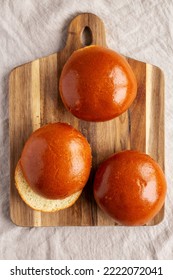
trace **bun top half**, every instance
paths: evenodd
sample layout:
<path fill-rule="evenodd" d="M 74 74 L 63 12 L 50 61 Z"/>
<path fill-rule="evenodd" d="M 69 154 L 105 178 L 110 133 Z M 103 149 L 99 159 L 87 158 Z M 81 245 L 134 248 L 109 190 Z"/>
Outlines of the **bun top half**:
<path fill-rule="evenodd" d="M 44 126 L 33 132 L 27 141 L 22 152 L 20 163 L 23 174 L 27 182 L 34 191 L 44 197 L 51 199 L 62 199 L 84 188 L 89 176 L 91 167 L 91 151 L 90 146 L 85 137 L 78 131 L 68 124 L 62 123 L 52 123 Z"/>

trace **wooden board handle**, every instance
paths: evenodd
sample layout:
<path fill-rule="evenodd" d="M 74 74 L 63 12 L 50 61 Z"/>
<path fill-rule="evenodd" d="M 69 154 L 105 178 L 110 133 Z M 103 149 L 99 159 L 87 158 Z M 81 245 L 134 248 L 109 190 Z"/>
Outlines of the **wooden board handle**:
<path fill-rule="evenodd" d="M 68 29 L 68 33 L 66 47 L 69 46 L 73 46 L 73 50 L 80 48 L 81 48 L 87 45 L 97 45 L 106 46 L 106 41 L 105 30 L 104 25 L 101 19 L 95 15 L 90 13 L 84 13 L 77 16 L 71 21 Z"/>

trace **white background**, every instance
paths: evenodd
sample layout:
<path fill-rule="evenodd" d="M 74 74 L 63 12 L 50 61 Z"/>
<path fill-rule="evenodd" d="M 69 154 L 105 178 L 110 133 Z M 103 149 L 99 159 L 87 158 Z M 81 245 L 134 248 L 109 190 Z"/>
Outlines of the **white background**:
<path fill-rule="evenodd" d="M 80 1 L 74 0 L 65 1 L 51 0 L 22 0 L 0 0 L 0 259 L 129 259 L 173 259 L 173 251 L 173 175 L 173 1 L 169 0 L 121 0 Z M 15 226 L 10 220 L 9 215 L 9 148 L 8 125 L 8 80 L 9 72 L 16 66 L 50 54 L 60 50 L 65 44 L 67 25 L 72 18 L 82 12 L 91 12 L 96 14 L 104 21 L 107 35 L 107 43 L 109 47 L 123 54 L 161 67 L 165 73 L 166 89 L 166 106 L 165 110 L 166 116 L 166 174 L 168 185 L 168 194 L 166 202 L 166 212 L 164 222 L 155 227 L 126 228 L 122 227 L 68 227 L 46 228 L 23 228 Z"/>

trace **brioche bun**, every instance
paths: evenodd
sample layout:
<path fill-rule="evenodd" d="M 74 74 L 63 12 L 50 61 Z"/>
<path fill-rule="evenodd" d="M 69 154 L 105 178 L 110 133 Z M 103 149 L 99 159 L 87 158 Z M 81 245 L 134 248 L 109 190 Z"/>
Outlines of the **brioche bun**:
<path fill-rule="evenodd" d="M 60 78 L 59 89 L 62 100 L 66 108 L 75 116 L 80 119 L 88 121 L 106 121 L 118 116 L 128 109 L 136 97 L 137 87 L 136 79 L 132 70 L 126 59 L 114 51 L 100 46 L 90 46 L 78 50 L 74 52 L 67 61 L 63 68 Z"/>
<path fill-rule="evenodd" d="M 149 222 L 161 209 L 164 203 L 166 192 L 166 180 L 163 172 L 157 163 L 149 156 L 143 153 L 128 150 L 115 154 L 103 162 L 97 170 L 94 183 L 94 196 L 97 203 L 103 211 L 104 211 L 109 215 L 119 224 L 131 226 L 143 225 Z"/>
<path fill-rule="evenodd" d="M 20 161 L 19 161 L 16 167 L 15 172 L 15 181 L 16 187 L 23 201 L 30 207 L 35 210 L 43 212 L 53 212 L 65 209 L 73 205 L 82 193 L 82 190 L 79 191 L 63 199 L 48 199 L 41 196 L 34 191 L 32 189 L 26 180 L 21 169 Z"/>
<path fill-rule="evenodd" d="M 15 176 L 16 186 L 21 196 L 28 205 L 31 200 L 40 200 L 39 204 L 44 204 L 45 200 L 55 200 L 55 205 L 57 200 L 67 201 L 67 206 L 78 198 L 89 177 L 91 166 L 91 151 L 90 146 L 85 137 L 78 131 L 68 124 L 62 123 L 52 123 L 44 126 L 33 132 L 25 144 L 21 156 L 19 163 L 16 168 Z M 33 198 L 33 192 L 35 195 L 33 199 L 29 199 L 28 192 Z"/>

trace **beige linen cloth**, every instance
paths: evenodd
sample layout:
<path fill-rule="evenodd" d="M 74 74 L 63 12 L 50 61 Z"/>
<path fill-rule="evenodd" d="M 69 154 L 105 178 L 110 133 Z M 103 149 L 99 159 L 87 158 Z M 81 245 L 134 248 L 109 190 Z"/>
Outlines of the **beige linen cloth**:
<path fill-rule="evenodd" d="M 67 1 L 57 0 L 0 0 L 0 259 L 173 259 L 173 0 L 167 0 L 95 0 L 89 1 L 71 0 Z M 164 222 L 154 227 L 137 227 L 133 228 L 121 227 L 71 227 L 27 228 L 17 227 L 10 221 L 9 212 L 9 146 L 8 123 L 8 82 L 9 72 L 16 66 L 50 54 L 58 51 L 64 46 L 66 37 L 66 29 L 69 22 L 74 16 L 83 12 L 91 12 L 96 14 L 104 21 L 107 34 L 107 43 L 109 47 L 127 56 L 159 66 L 165 73 L 166 90 L 165 123 L 165 152 L 166 174 L 168 186 L 168 193 L 166 201 L 166 210 Z"/>

